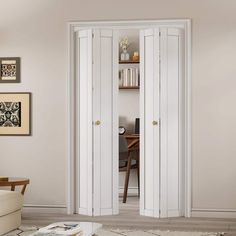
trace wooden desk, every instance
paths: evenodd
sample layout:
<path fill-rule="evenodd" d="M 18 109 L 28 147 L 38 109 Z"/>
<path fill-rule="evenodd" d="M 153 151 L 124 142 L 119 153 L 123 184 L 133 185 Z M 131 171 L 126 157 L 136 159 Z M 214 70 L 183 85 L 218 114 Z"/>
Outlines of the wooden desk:
<path fill-rule="evenodd" d="M 138 134 L 124 134 L 124 136 L 126 139 L 128 143 L 128 146 L 132 148 L 131 149 L 130 151 L 132 151 L 132 149 L 137 149 L 135 150 L 139 149 L 139 147 L 140 135 Z M 136 158 L 137 161 L 139 161 L 139 155 L 137 155 Z"/>
<path fill-rule="evenodd" d="M 136 142 L 138 146 L 139 144 L 140 135 L 138 134 L 124 134 L 124 136 L 127 140 L 128 144 L 129 146 L 129 144 L 134 142 L 135 143 Z"/>
<path fill-rule="evenodd" d="M 139 139 L 140 135 L 138 134 L 124 134 L 124 138 L 125 137 L 128 139 Z"/>
<path fill-rule="evenodd" d="M 22 186 L 21 194 L 24 195 L 27 185 L 30 183 L 30 180 L 26 178 L 9 177 L 9 179 L 5 181 L 4 179 L 4 181 L 0 181 L 0 187 L 9 187 L 7 186 L 11 187 L 11 191 L 15 191 L 15 187 L 18 186 Z"/>

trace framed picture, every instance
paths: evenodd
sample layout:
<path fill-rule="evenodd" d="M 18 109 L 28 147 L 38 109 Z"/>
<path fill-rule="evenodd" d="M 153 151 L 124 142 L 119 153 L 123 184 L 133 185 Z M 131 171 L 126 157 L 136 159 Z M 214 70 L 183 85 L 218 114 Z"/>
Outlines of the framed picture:
<path fill-rule="evenodd" d="M 0 135 L 30 135 L 31 133 L 31 93 L 0 93 Z"/>
<path fill-rule="evenodd" d="M 10 58 L 0 58 L 0 83 L 19 83 L 20 81 L 20 58 L 18 57 L 12 57 Z"/>

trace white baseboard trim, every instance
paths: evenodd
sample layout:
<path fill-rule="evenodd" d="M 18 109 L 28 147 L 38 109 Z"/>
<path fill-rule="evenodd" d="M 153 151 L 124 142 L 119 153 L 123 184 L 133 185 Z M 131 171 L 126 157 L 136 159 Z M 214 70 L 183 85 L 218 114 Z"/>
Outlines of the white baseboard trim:
<path fill-rule="evenodd" d="M 203 209 L 193 208 L 191 211 L 191 217 L 203 217 L 220 218 L 236 218 L 236 209 Z"/>
<path fill-rule="evenodd" d="M 67 213 L 67 209 L 66 205 L 42 205 L 28 204 L 24 204 L 22 212 L 23 214 L 26 213 L 52 213 L 61 214 L 65 214 Z"/>
<path fill-rule="evenodd" d="M 127 193 L 128 196 L 133 195 L 131 196 L 135 195 L 138 195 L 138 187 L 129 187 L 128 190 L 128 195 Z M 124 188 L 123 187 L 119 187 L 119 194 L 122 195 L 123 195 L 124 191 Z"/>

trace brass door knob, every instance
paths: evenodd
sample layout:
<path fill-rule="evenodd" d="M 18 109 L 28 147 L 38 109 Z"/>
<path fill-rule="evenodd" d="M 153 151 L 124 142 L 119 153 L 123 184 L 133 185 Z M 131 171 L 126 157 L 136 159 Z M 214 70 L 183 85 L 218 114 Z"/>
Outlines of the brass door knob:
<path fill-rule="evenodd" d="M 153 125 L 158 125 L 158 121 L 153 121 L 153 123 L 152 121 Z"/>
<path fill-rule="evenodd" d="M 100 125 L 101 123 L 100 119 L 99 121 L 98 119 L 95 123 L 95 125 Z"/>

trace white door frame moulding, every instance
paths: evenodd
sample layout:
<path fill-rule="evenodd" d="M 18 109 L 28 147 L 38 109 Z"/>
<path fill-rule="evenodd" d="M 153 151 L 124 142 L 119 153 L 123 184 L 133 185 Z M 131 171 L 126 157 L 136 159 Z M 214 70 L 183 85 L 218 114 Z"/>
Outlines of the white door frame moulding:
<path fill-rule="evenodd" d="M 140 29 L 160 27 L 176 27 L 183 28 L 185 33 L 185 79 L 184 94 L 185 100 L 183 105 L 185 109 L 184 117 L 185 121 L 184 150 L 185 167 L 184 200 L 185 203 L 184 212 L 185 217 L 191 217 L 192 189 L 192 175 L 191 152 L 191 19 L 173 19 L 171 20 L 142 20 L 120 21 L 90 21 L 68 22 L 68 64 L 67 87 L 67 160 L 67 213 L 72 215 L 75 211 L 75 151 L 76 147 L 75 140 L 75 129 L 76 125 L 75 116 L 75 100 L 76 96 L 75 85 L 75 33 L 80 29 L 96 28 L 117 29 Z"/>

